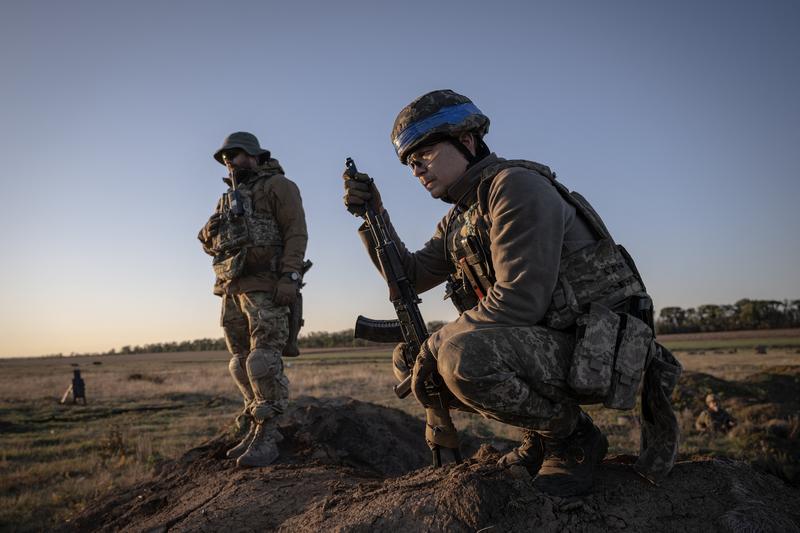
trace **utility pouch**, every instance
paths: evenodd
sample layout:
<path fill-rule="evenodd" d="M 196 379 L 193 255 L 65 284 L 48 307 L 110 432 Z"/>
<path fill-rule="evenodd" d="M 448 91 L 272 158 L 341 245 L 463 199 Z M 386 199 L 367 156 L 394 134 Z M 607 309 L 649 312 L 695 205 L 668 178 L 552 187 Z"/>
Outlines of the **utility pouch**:
<path fill-rule="evenodd" d="M 633 468 L 639 474 L 654 484 L 658 484 L 669 474 L 676 460 L 680 436 L 680 428 L 670 401 L 671 395 L 682 372 L 681 366 L 668 349 L 653 341 L 651 345 L 650 359 L 644 378 L 644 385 L 642 389 L 640 455 Z"/>
<path fill-rule="evenodd" d="M 620 302 L 625 302 L 631 295 L 645 293 L 644 288 L 617 245 L 610 239 L 604 239 L 570 254 L 562 259 L 557 283 L 551 299 L 550 305 L 544 319 L 545 326 L 557 329 L 568 329 L 582 313 L 587 303 L 598 302 L 612 308 Z"/>
<path fill-rule="evenodd" d="M 222 253 L 241 248 L 250 243 L 250 238 L 247 224 L 245 216 L 234 216 L 230 211 L 223 213 L 218 233 L 214 237 L 212 241 L 212 248 L 216 254 Z"/>
<path fill-rule="evenodd" d="M 457 252 L 457 256 L 459 267 L 462 272 L 464 277 L 469 283 L 475 295 L 479 300 L 484 298 L 486 294 L 493 285 L 493 276 L 490 271 L 489 265 L 475 236 L 470 235 L 463 238 L 460 246 Z"/>
<path fill-rule="evenodd" d="M 451 274 L 448 278 L 445 289 L 444 300 L 450 299 L 458 311 L 459 315 L 476 306 L 479 301 L 473 291 L 465 286 L 465 280 L 462 278 L 458 278 Z"/>
<path fill-rule="evenodd" d="M 620 318 L 622 324 L 619 345 L 617 349 L 612 376 L 610 390 L 604 402 L 605 407 L 624 410 L 631 409 L 635 406 L 637 394 L 650 353 L 651 345 L 653 338 L 653 331 L 643 322 L 637 318 L 623 313 Z"/>
<path fill-rule="evenodd" d="M 232 250 L 228 252 L 224 252 L 214 256 L 212 263 L 212 267 L 217 278 L 223 281 L 230 281 L 235 279 L 241 275 L 244 269 L 247 252 L 247 248 L 243 248 L 236 250 Z"/>
<path fill-rule="evenodd" d="M 596 303 L 590 303 L 586 314 L 579 316 L 576 321 L 577 327 L 577 338 L 567 383 L 581 399 L 594 402 L 605 398 L 611 386 L 614 358 L 620 321 L 620 316 L 603 305 Z"/>

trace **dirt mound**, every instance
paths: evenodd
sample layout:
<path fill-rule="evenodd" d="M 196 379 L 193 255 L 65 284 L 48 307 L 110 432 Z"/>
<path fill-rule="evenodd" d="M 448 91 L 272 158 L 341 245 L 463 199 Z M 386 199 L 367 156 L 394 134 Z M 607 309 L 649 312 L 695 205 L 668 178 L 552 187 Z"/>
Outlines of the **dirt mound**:
<path fill-rule="evenodd" d="M 267 468 L 239 470 L 223 454 L 235 441 L 222 435 L 165 466 L 152 480 L 98 502 L 68 524 L 69 530 L 190 531 L 309 531 L 332 530 L 355 531 L 439 530 L 456 531 L 602 530 L 621 529 L 740 531 L 759 530 L 798 531 L 800 493 L 771 476 L 758 473 L 745 464 L 715 460 L 679 463 L 662 487 L 651 486 L 631 471 L 629 457 L 617 457 L 603 463 L 594 492 L 586 497 L 569 501 L 544 495 L 533 488 L 528 475 L 500 470 L 494 464 L 501 453 L 488 444 L 478 449 L 476 438 L 464 436 L 464 451 L 473 457 L 463 464 L 434 469 L 428 466 L 430 455 L 422 439 L 423 423 L 401 412 L 353 400 L 328 400 L 305 398 L 296 402 L 278 422 L 284 437 L 279 462 Z M 496 447 L 508 447 L 508 442 L 495 442 Z"/>
<path fill-rule="evenodd" d="M 705 407 L 705 394 L 712 392 L 720 395 L 723 400 L 731 400 L 741 405 L 760 403 L 772 403 L 782 405 L 788 413 L 796 412 L 800 406 L 800 366 L 774 366 L 747 377 L 745 381 L 728 381 L 702 372 L 684 372 L 672 398 L 673 404 L 677 409 L 688 408 L 697 413 Z"/>

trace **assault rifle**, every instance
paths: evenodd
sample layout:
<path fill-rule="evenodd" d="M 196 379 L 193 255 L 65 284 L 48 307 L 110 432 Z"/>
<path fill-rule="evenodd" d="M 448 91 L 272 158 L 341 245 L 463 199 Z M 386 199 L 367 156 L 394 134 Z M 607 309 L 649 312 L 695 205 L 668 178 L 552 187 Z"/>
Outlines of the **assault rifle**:
<path fill-rule="evenodd" d="M 413 368 L 416 356 L 429 335 L 418 305 L 421 301 L 406 273 L 396 244 L 391 238 L 382 214 L 374 210 L 370 204 L 366 201 L 364 217 L 372 238 L 379 264 L 389 287 L 389 297 L 395 309 L 397 320 L 376 320 L 358 316 L 355 327 L 354 337 L 377 342 L 406 342 L 406 348 L 403 352 L 407 368 Z M 439 404 L 426 410 L 427 425 L 426 430 L 426 439 L 432 451 L 434 467 L 441 466 L 441 447 L 450 448 L 456 462 L 461 462 L 456 431 L 451 419 L 446 401 L 441 393 L 442 387 L 441 379 L 436 373 L 427 384 L 430 395 Z M 401 399 L 407 397 L 411 391 L 411 377 L 410 375 L 394 387 L 395 394 Z M 352 179 L 356 175 L 357 169 L 353 159 L 348 157 L 346 161 L 346 172 Z M 369 185 L 374 182 L 370 178 Z"/>

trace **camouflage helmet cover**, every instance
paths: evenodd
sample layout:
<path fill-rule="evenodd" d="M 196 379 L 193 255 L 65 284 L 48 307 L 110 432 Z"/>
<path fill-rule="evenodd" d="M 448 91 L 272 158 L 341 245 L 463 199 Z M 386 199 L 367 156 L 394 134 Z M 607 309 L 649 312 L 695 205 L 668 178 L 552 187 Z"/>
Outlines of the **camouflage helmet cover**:
<path fill-rule="evenodd" d="M 233 149 L 242 149 L 251 156 L 255 156 L 262 160 L 272 157 L 269 151 L 261 148 L 257 137 L 251 133 L 247 132 L 234 132 L 226 137 L 221 147 L 214 153 L 214 157 L 219 163 L 225 165 L 221 155 L 226 151 Z"/>
<path fill-rule="evenodd" d="M 407 157 L 414 150 L 428 140 L 443 137 L 455 137 L 465 132 L 474 132 L 481 137 L 487 133 L 490 121 L 473 103 L 470 99 L 451 90 L 436 90 L 420 96 L 401 110 L 394 123 L 391 136 L 396 152 L 402 163 L 406 164 Z"/>

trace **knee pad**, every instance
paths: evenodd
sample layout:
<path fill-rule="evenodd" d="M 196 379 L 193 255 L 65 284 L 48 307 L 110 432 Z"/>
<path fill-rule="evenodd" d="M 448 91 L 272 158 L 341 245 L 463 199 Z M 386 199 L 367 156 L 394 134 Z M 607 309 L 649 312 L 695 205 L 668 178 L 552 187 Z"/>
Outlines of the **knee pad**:
<path fill-rule="evenodd" d="M 237 382 L 244 383 L 248 383 L 248 378 L 247 371 L 245 367 L 245 363 L 244 358 L 236 357 L 232 357 L 229 362 L 229 371 L 231 375 Z"/>
<path fill-rule="evenodd" d="M 250 352 L 246 360 L 246 367 L 247 375 L 252 379 L 257 379 L 267 375 L 276 373 L 280 365 L 280 354 L 264 349 L 258 348 Z"/>

